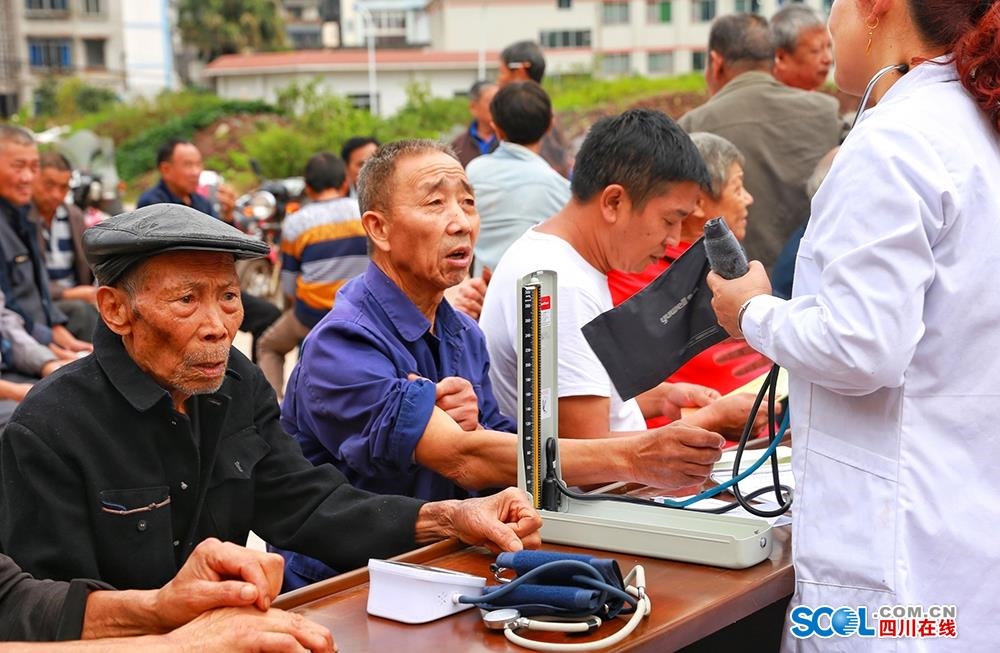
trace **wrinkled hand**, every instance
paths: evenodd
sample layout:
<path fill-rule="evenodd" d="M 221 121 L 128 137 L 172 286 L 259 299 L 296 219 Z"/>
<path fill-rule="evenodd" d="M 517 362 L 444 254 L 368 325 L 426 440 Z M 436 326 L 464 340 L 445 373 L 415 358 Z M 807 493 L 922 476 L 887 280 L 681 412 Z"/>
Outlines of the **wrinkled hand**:
<path fill-rule="evenodd" d="M 771 285 L 763 265 L 758 261 L 749 261 L 749 271 L 744 276 L 731 280 L 727 280 L 713 272 L 709 272 L 707 279 L 707 284 L 713 294 L 712 306 L 721 327 L 736 339 L 743 339 L 743 335 L 737 320 L 740 308 L 744 302 L 752 297 L 763 294 L 771 295 Z"/>
<path fill-rule="evenodd" d="M 262 612 L 249 608 L 224 608 L 205 613 L 184 626 L 164 636 L 174 650 L 187 653 L 329 653 L 337 650 L 329 630 L 297 614 L 276 610 Z"/>
<path fill-rule="evenodd" d="M 729 395 L 707 406 L 684 418 L 686 422 L 717 431 L 729 440 L 737 440 L 741 437 L 756 396 L 747 392 L 734 395 Z M 752 434 L 758 432 L 767 426 L 768 420 L 766 403 L 762 403 L 755 416 Z M 780 413 L 781 405 L 776 404 L 776 414 Z"/>
<path fill-rule="evenodd" d="M 436 398 L 435 405 L 445 411 L 465 431 L 475 430 L 480 427 L 478 419 L 479 415 L 478 400 L 471 382 L 461 377 L 446 377 L 436 384 Z M 411 381 L 422 377 L 412 373 L 407 376 Z"/>
<path fill-rule="evenodd" d="M 58 325 L 52 328 L 52 343 L 62 348 L 71 352 L 93 352 L 93 344 L 78 340 L 64 325 Z"/>
<path fill-rule="evenodd" d="M 267 610 L 273 598 L 279 593 L 282 581 L 283 561 L 280 555 L 255 551 L 232 543 L 225 543 L 211 537 L 198 545 L 175 577 L 155 594 L 156 613 L 167 631 L 188 622 L 207 610 L 223 607 L 237 607 L 255 605 L 260 610 Z"/>
<path fill-rule="evenodd" d="M 542 524 L 541 518 L 524 492 L 516 488 L 508 488 L 496 494 L 480 498 L 472 498 L 456 502 L 450 517 L 452 534 L 468 544 L 485 546 L 494 552 L 539 548 L 541 541 L 539 531 Z"/>
<path fill-rule="evenodd" d="M 483 305 L 484 298 L 491 275 L 491 270 L 484 267 L 482 277 L 468 277 L 458 284 L 445 290 L 445 297 L 454 308 L 468 315 L 473 319 L 478 321 Z"/>
<path fill-rule="evenodd" d="M 674 420 L 681 418 L 681 408 L 699 408 L 707 405 L 719 399 L 722 395 L 714 389 L 704 386 L 687 383 L 663 383 L 663 392 L 662 415 Z"/>
<path fill-rule="evenodd" d="M 719 434 L 679 421 L 632 437 L 636 439 L 631 480 L 657 488 L 670 489 L 699 485 L 705 481 L 711 473 L 713 464 L 719 460 L 725 439 Z"/>

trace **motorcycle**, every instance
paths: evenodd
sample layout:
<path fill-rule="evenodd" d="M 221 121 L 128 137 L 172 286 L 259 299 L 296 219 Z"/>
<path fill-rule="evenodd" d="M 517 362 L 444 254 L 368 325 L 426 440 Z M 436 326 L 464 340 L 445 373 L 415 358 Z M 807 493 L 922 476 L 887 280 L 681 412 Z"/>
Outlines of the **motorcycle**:
<path fill-rule="evenodd" d="M 237 269 L 243 292 L 270 300 L 280 307 L 285 303 L 280 281 L 281 262 L 280 249 L 281 228 L 285 216 L 298 211 L 305 198 L 305 183 L 303 177 L 291 177 L 282 179 L 264 181 L 259 188 L 238 198 L 234 214 L 235 225 L 249 235 L 257 238 L 268 244 L 271 249 L 267 257 L 239 262 Z"/>
<path fill-rule="evenodd" d="M 115 167 L 113 142 L 107 137 L 100 137 L 88 130 L 80 130 L 61 140 L 56 142 L 56 149 L 66 157 L 74 168 L 71 184 L 72 200 L 86 214 L 88 227 L 109 216 L 121 213 L 124 209 L 121 199 L 121 183 Z"/>

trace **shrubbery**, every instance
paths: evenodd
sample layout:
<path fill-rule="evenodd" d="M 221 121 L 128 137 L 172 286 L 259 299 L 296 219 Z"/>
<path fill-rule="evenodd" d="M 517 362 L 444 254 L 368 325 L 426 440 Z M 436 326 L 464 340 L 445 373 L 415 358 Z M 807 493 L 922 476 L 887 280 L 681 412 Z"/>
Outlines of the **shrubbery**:
<path fill-rule="evenodd" d="M 163 93 L 155 98 L 120 102 L 101 89 L 90 87 L 78 80 L 47 81 L 38 92 L 42 114 L 24 122 L 37 131 L 54 124 L 71 124 L 73 129 L 91 129 L 100 135 L 111 137 L 116 145 L 116 162 L 121 179 L 131 182 L 155 169 L 156 150 L 166 140 L 173 137 L 189 139 L 221 118 L 239 114 L 260 114 L 255 131 L 242 136 L 236 148 L 230 143 L 206 154 L 206 166 L 218 170 L 231 182 L 254 182 L 250 161 L 255 160 L 264 176 L 274 178 L 300 174 L 308 157 L 320 149 L 338 153 L 343 142 L 354 135 L 373 136 L 384 142 L 407 137 L 445 138 L 461 129 L 470 119 L 465 98 L 434 98 L 426 85 L 414 84 L 407 88 L 407 103 L 395 116 L 378 118 L 365 109 L 354 108 L 348 99 L 321 91 L 319 81 L 291 85 L 279 94 L 273 105 L 258 101 L 226 101 L 206 91 L 189 90 Z M 640 98 L 670 92 L 703 91 L 705 82 L 698 73 L 676 78 L 631 77 L 600 81 L 583 74 L 549 78 L 545 84 L 559 113 L 581 112 L 602 106 L 619 109 Z"/>
<path fill-rule="evenodd" d="M 265 103 L 257 101 L 225 101 L 216 99 L 199 106 L 184 114 L 153 125 L 136 136 L 116 145 L 116 164 L 120 176 L 127 180 L 131 179 L 155 167 L 156 153 L 160 145 L 170 138 L 191 139 L 196 131 L 207 127 L 220 118 L 233 113 L 263 113 L 274 112 L 274 108 Z"/>

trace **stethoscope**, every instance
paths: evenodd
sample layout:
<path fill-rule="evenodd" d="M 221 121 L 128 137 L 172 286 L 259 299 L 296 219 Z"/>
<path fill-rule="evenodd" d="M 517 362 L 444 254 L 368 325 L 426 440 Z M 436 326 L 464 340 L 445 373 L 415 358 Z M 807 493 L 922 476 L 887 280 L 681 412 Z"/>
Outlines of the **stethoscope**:
<path fill-rule="evenodd" d="M 905 74 L 909 69 L 909 65 L 905 63 L 900 63 L 886 66 L 877 71 L 868 83 L 859 103 L 857 111 L 851 125 L 852 130 L 857 123 L 865 109 L 872 93 L 878 81 L 887 74 L 893 71 L 897 71 L 901 74 Z"/>

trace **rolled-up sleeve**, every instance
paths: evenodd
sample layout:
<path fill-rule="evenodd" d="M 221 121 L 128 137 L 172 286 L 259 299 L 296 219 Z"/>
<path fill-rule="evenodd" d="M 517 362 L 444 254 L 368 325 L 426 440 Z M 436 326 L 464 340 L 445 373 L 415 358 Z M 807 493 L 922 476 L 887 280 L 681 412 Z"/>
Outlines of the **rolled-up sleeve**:
<path fill-rule="evenodd" d="M 424 378 L 409 380 L 406 360 L 386 344 L 379 334 L 355 322 L 330 320 L 320 324 L 310 336 L 299 365 L 290 381 L 282 413 L 282 422 L 286 430 L 297 436 L 307 457 L 314 462 L 337 461 L 353 481 L 385 477 L 385 471 L 409 471 L 415 467 L 414 450 L 427 425 L 435 405 L 436 384 Z"/>

